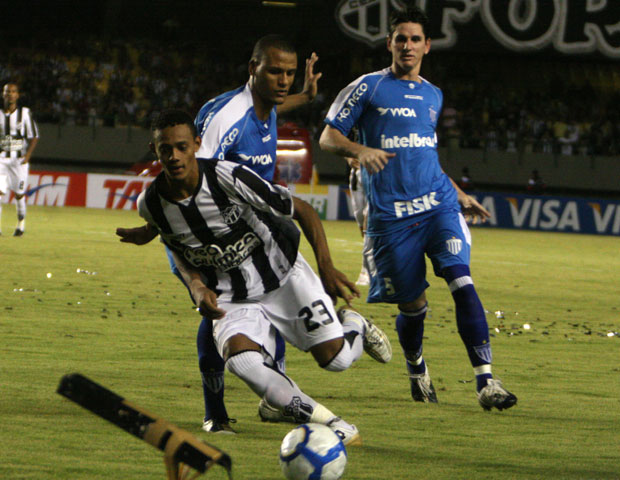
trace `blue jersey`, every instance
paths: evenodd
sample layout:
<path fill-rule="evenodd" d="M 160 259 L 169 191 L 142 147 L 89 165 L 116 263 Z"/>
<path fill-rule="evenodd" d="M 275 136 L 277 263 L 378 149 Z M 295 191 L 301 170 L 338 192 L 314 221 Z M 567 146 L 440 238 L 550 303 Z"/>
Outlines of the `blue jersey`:
<path fill-rule="evenodd" d="M 444 209 L 458 209 L 457 196 L 448 176 L 443 173 L 438 158 L 436 128 L 444 97 L 440 89 L 423 79 L 419 82 L 396 79 L 390 68 L 359 77 L 340 92 L 328 112 L 325 122 L 346 136 L 354 126 L 358 127 L 360 144 L 397 154 L 382 171 L 371 175 L 363 168 L 363 182 L 369 204 L 367 233 L 371 236 L 393 232 L 416 223 L 422 219 Z"/>
<path fill-rule="evenodd" d="M 195 121 L 198 133 L 203 140 L 196 157 L 224 159 L 242 164 L 246 166 L 268 181 L 272 181 L 274 176 L 276 163 L 277 132 L 276 111 L 275 106 L 271 111 L 268 119 L 264 122 L 259 120 L 254 109 L 252 95 L 248 84 L 238 89 L 228 92 L 208 101 L 200 110 Z"/>

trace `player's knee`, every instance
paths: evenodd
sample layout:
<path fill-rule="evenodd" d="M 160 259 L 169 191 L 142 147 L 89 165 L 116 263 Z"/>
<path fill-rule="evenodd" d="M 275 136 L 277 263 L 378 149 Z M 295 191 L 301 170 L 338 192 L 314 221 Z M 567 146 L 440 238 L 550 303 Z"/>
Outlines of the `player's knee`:
<path fill-rule="evenodd" d="M 235 375 L 245 380 L 250 377 L 250 373 L 256 368 L 261 366 L 263 362 L 263 358 L 261 353 L 253 350 L 243 351 L 230 356 L 226 361 L 226 368 Z"/>
<path fill-rule="evenodd" d="M 471 277 L 469 266 L 464 264 L 460 264 L 458 265 L 454 265 L 444 268 L 441 275 L 447 283 L 451 291 L 453 292 L 462 286 L 469 284 L 473 284 Z"/>
<path fill-rule="evenodd" d="M 340 350 L 336 353 L 331 358 L 328 362 L 324 363 L 320 363 L 321 368 L 324 368 L 325 370 L 337 372 L 343 371 L 349 368 L 352 364 L 354 360 L 349 343 L 343 340 Z"/>

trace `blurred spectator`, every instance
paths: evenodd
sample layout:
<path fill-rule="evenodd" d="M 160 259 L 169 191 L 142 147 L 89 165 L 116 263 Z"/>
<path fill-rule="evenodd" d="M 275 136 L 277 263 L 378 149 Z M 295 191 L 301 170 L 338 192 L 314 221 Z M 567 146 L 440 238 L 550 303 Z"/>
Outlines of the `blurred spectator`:
<path fill-rule="evenodd" d="M 468 167 L 464 167 L 462 170 L 462 174 L 460 179 L 459 182 L 459 186 L 462 190 L 466 191 L 470 191 L 474 189 L 474 184 L 472 179 L 470 175 Z"/>
<path fill-rule="evenodd" d="M 532 194 L 538 195 L 544 193 L 545 188 L 546 186 L 539 174 L 538 170 L 533 170 L 527 184 L 527 191 Z"/>
<path fill-rule="evenodd" d="M 211 98 L 244 82 L 248 67 L 243 60 L 251 49 L 251 39 L 243 39 L 235 49 L 195 42 L 117 38 L 106 42 L 94 38 L 66 39 L 39 38 L 35 35 L 30 41 L 10 49 L 0 49 L 0 81 L 11 78 L 21 82 L 26 101 L 37 113 L 38 123 L 70 123 L 78 125 L 107 126 L 133 125 L 148 128 L 151 118 L 163 108 L 178 107 L 193 113 L 198 111 L 204 98 Z M 615 90 L 588 83 L 577 85 L 570 83 L 571 75 L 555 76 L 549 72 L 540 71 L 536 84 L 497 77 L 495 62 L 456 79 L 453 72 L 468 72 L 464 56 L 441 51 L 442 62 L 426 63 L 424 76 L 434 83 L 444 86 L 444 107 L 437 134 L 442 146 L 449 145 L 465 148 L 485 148 L 490 151 L 561 153 L 565 155 L 620 155 L 620 94 Z M 285 117 L 314 132 L 320 132 L 327 105 L 331 103 L 340 87 L 355 78 L 355 71 L 368 71 L 382 64 L 382 59 L 361 46 L 352 50 L 344 45 L 316 51 L 320 57 L 319 69 L 325 73 L 318 96 L 312 104 Z M 174 37 L 177 20 L 173 18 L 162 37 Z M 601 71 L 611 73 L 615 65 L 601 64 Z M 299 61 L 297 80 L 302 81 L 303 61 Z M 350 59 L 348 66 L 341 65 L 344 56 Z M 573 64 L 572 69 L 583 69 L 581 65 Z"/>

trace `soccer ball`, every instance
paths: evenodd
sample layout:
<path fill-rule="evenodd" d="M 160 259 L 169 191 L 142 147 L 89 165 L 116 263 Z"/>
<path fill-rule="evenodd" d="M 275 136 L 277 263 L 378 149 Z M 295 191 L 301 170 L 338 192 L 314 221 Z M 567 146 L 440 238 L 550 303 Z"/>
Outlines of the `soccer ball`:
<path fill-rule="evenodd" d="M 338 435 L 327 426 L 314 423 L 300 425 L 288 433 L 283 439 L 280 450 L 280 464 L 285 477 L 289 480 L 337 480 L 341 478 L 344 472 L 347 460 L 347 455 L 345 447 Z"/>

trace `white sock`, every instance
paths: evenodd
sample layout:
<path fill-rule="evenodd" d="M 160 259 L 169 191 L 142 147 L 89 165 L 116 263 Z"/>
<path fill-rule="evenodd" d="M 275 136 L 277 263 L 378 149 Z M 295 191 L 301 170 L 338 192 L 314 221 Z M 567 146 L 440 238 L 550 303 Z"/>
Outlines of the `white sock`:
<path fill-rule="evenodd" d="M 23 231 L 25 226 L 26 204 L 26 197 L 24 196 L 20 199 L 16 199 L 16 203 L 18 220 L 17 229 L 21 230 Z"/>
<path fill-rule="evenodd" d="M 316 401 L 301 391 L 299 387 L 288 377 L 265 364 L 261 353 L 257 351 L 245 351 L 229 358 L 226 363 L 226 367 L 245 382 L 258 396 L 265 399 L 270 405 L 283 411 L 285 415 L 294 417 L 296 422 L 303 423 L 310 421 L 317 405 Z"/>

